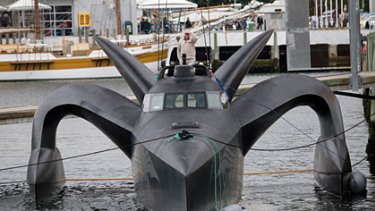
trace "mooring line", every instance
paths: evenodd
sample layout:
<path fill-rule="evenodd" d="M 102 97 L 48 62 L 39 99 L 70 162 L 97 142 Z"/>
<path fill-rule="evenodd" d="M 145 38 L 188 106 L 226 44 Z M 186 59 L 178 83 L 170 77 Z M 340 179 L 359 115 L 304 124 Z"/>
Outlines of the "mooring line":
<path fill-rule="evenodd" d="M 348 92 L 337 91 L 333 91 L 336 95 L 340 95 L 348 97 L 358 98 L 362 99 L 371 100 L 375 100 L 375 96 L 366 95 L 354 93 Z"/>
<path fill-rule="evenodd" d="M 298 173 L 305 173 L 315 171 L 312 169 L 303 169 L 299 170 L 286 170 L 272 171 L 256 172 L 245 172 L 244 175 L 247 176 L 264 175 L 277 174 L 281 174 Z"/>
<path fill-rule="evenodd" d="M 278 174 L 282 174 L 301 173 L 306 173 L 315 171 L 312 169 L 301 169 L 299 170 L 285 170 L 271 171 L 251 172 L 244 172 L 243 175 L 246 176 L 266 175 Z M 127 181 L 135 179 L 132 177 L 125 177 L 119 178 L 113 177 L 115 178 L 66 178 L 65 181 L 73 182 L 82 181 Z"/>
<path fill-rule="evenodd" d="M 66 178 L 65 181 L 70 182 L 87 181 L 127 181 L 135 179 L 132 177 L 125 177 L 119 178 L 113 177 L 115 178 Z"/>
<path fill-rule="evenodd" d="M 315 141 L 314 143 L 309 144 L 295 147 L 287 148 L 264 149 L 260 148 L 252 148 L 249 150 L 260 151 L 270 151 L 268 152 L 283 151 L 292 150 L 310 147 L 311 146 L 316 145 L 320 143 L 328 141 L 340 135 L 345 134 L 351 130 L 357 127 L 361 124 L 367 121 L 364 119 L 351 127 L 348 129 L 332 137 L 317 141 L 306 134 L 302 132 L 302 134 Z M 60 161 L 82 157 L 83 157 L 110 151 L 117 150 L 120 148 L 116 147 L 115 148 L 111 148 L 103 150 L 93 152 L 64 158 L 48 161 L 47 162 L 35 163 L 24 165 L 14 166 L 6 168 L 0 168 L 0 172 L 2 171 L 6 171 L 16 169 L 23 168 L 36 165 L 45 164 Z M 301 132 L 297 127 L 285 119 L 279 114 L 271 108 L 255 101 L 252 101 L 259 105 L 263 106 L 268 109 L 269 109 L 274 112 L 278 115 L 285 121 L 289 124 L 296 128 L 297 130 Z M 156 141 L 163 138 L 164 137 L 159 137 L 161 138 L 152 139 L 145 141 L 127 145 L 121 147 L 125 147 L 125 148 L 134 146 L 140 144 Z M 232 145 L 218 140 L 212 139 L 213 141 L 226 145 L 226 146 L 235 147 L 237 148 L 239 146 Z M 358 162 L 351 167 L 353 167 L 359 164 L 365 160 L 369 156 L 366 156 Z M 375 112 L 370 115 L 370 117 L 375 116 Z M 0 185 L 8 183 L 9 182 L 2 182 L 4 183 L 0 183 Z M 169 136 L 165 136 L 164 138 L 168 137 Z M 351 96 L 349 97 L 353 97 L 355 96 Z"/>
<path fill-rule="evenodd" d="M 279 174 L 283 174 L 302 173 L 307 173 L 315 171 L 312 169 L 301 169 L 299 170 L 284 170 L 272 171 L 252 172 L 244 172 L 243 175 L 246 176 L 266 175 Z M 65 181 L 68 182 L 75 182 L 94 181 L 131 181 L 135 178 L 131 177 L 105 177 L 103 178 L 66 178 Z M 12 182 L 1 182 L 0 185 L 18 184 L 23 183 L 27 183 L 27 181 L 14 181 Z"/>

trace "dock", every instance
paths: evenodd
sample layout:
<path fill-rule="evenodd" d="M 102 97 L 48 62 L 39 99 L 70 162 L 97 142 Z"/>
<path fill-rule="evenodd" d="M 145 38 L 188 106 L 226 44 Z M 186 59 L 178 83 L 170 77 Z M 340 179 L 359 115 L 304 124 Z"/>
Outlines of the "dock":
<path fill-rule="evenodd" d="M 37 109 L 37 106 L 24 106 L 22 107 L 0 108 L 0 124 L 10 124 L 26 122 L 30 122 L 32 119 Z"/>
<path fill-rule="evenodd" d="M 28 106 L 17 107 L 5 108 L 0 108 L 0 124 L 13 124 L 18 123 L 31 122 L 34 115 L 37 109 L 37 105 L 30 105 Z M 342 74 L 338 75 L 335 75 L 318 77 L 315 79 L 319 80 L 328 86 L 334 91 L 345 90 L 351 90 L 351 74 Z M 358 74 L 360 75 L 361 88 L 367 88 L 375 85 L 375 72 L 362 72 Z M 236 94 L 237 96 L 242 94 L 257 84 L 251 83 L 249 84 L 241 84 Z M 137 99 L 133 96 L 126 96 L 133 101 Z"/>
<path fill-rule="evenodd" d="M 4 34 L 17 33 L 34 32 L 35 30 L 32 28 L 20 28 L 4 27 L 0 27 L 0 34 Z"/>

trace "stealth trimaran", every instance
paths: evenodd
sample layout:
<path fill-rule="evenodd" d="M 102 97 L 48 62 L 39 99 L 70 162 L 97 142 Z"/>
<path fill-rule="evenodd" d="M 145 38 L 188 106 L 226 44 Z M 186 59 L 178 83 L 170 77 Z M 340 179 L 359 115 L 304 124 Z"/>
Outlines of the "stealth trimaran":
<path fill-rule="evenodd" d="M 244 157 L 262 134 L 285 113 L 297 106 L 304 105 L 310 106 L 318 115 L 321 128 L 321 136 L 316 145 L 314 167 L 314 173 L 317 183 L 327 191 L 339 196 L 349 193 L 361 193 L 365 191 L 365 178 L 362 174 L 352 172 L 351 164 L 345 140 L 342 118 L 338 101 L 332 91 L 322 83 L 307 76 L 291 75 L 284 75 L 261 82 L 237 98 L 233 99 L 240 83 L 274 31 L 266 31 L 252 40 L 241 48 L 214 73 L 208 72 L 203 75 L 195 75 L 195 67 L 187 65 L 179 65 L 174 68 L 173 76 L 167 77 L 168 74 L 160 74 L 158 78 L 143 64 L 128 53 L 112 43 L 99 37 L 94 37 L 115 65 L 131 88 L 140 103 L 138 104 L 115 92 L 95 85 L 83 84 L 68 85 L 57 90 L 47 97 L 39 107 L 34 117 L 32 135 L 32 148 L 27 177 L 31 190 L 39 200 L 44 200 L 64 184 L 65 178 L 62 157 L 56 146 L 56 128 L 63 117 L 72 114 L 85 119 L 92 123 L 112 140 L 132 161 L 136 194 L 139 201 L 152 210 L 203 210 L 219 210 L 226 206 L 240 202 L 242 192 Z"/>

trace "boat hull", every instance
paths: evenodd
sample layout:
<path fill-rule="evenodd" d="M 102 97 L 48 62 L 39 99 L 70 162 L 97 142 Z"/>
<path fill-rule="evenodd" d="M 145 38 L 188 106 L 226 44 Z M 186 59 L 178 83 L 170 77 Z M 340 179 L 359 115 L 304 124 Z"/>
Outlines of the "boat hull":
<path fill-rule="evenodd" d="M 11 61 L 3 61 L 0 57 L 0 81 L 17 81 L 40 80 L 63 80 L 86 79 L 115 78 L 120 78 L 121 76 L 111 62 L 107 57 L 89 57 L 52 59 L 48 59 L 48 55 L 41 56 L 37 58 L 33 58 L 33 55 L 28 56 L 22 55 L 26 58 L 19 58 L 19 60 Z M 158 51 L 148 52 L 136 55 L 134 56 L 148 67 L 148 68 L 156 73 L 160 64 L 159 59 L 167 59 L 168 53 L 168 49 L 164 49 L 160 55 Z"/>
<path fill-rule="evenodd" d="M 136 192 L 138 200 L 148 208 L 155 210 L 179 210 L 183 211 L 192 210 L 197 211 L 218 210 L 230 204 L 236 203 L 240 200 L 242 192 L 243 172 L 243 157 L 242 152 L 239 148 L 227 146 L 213 141 L 208 138 L 193 138 L 192 140 L 176 141 L 167 138 L 151 143 L 136 146 L 132 158 Z"/>
<path fill-rule="evenodd" d="M 9 81 L 24 81 L 47 80 L 65 80 L 88 79 L 94 79 L 117 78 L 122 78 L 120 74 L 114 66 L 109 66 L 105 67 L 96 67 L 88 68 L 68 69 L 49 70 L 33 71 L 6 71 L 0 72 L 0 82 Z M 153 70 L 157 70 L 157 62 L 152 62 L 148 63 L 145 63 L 145 65 Z"/>

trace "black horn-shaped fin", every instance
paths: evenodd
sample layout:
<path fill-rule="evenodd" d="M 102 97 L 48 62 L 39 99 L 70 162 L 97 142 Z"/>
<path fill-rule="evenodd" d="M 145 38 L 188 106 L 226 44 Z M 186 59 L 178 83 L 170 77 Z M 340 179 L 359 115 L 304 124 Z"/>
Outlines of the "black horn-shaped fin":
<path fill-rule="evenodd" d="M 273 29 L 268 31 L 264 32 L 253 39 L 241 48 L 234 54 L 215 72 L 215 76 L 219 78 L 222 82 L 229 99 L 230 100 L 232 99 L 240 84 L 243 79 L 250 69 L 252 65 L 264 47 L 267 43 L 273 32 Z"/>
<path fill-rule="evenodd" d="M 284 114 L 294 108 L 301 105 L 308 105 L 317 113 L 321 127 L 320 143 L 316 145 L 314 167 L 315 178 L 319 185 L 328 191 L 337 195 L 342 195 L 348 191 L 353 191 L 353 187 L 349 186 L 349 182 L 352 178 L 350 158 L 345 140 L 344 130 L 340 107 L 336 97 L 330 89 L 322 83 L 312 78 L 306 76 L 292 75 L 286 75 L 270 79 L 258 84 L 242 95 L 232 103 L 232 109 L 240 122 L 242 129 L 243 151 L 245 155 L 251 147 L 266 130 L 277 120 Z M 355 189 L 359 192 L 365 191 L 365 186 L 358 185 Z M 364 176 L 359 176 L 361 180 L 365 180 Z"/>
<path fill-rule="evenodd" d="M 63 185 L 65 180 L 64 168 L 60 153 L 56 145 L 56 130 L 61 119 L 67 115 L 72 114 L 87 120 L 93 124 L 112 140 L 130 159 L 133 127 L 140 110 L 139 106 L 128 99 L 115 92 L 98 86 L 88 84 L 76 85 L 68 85 L 57 90 L 45 99 L 38 109 L 34 117 L 32 132 L 32 147 L 27 175 L 27 181 L 38 200 L 48 199 L 50 194 Z"/>
<path fill-rule="evenodd" d="M 140 103 L 143 101 L 143 97 L 156 82 L 156 78 L 155 74 L 136 58 L 132 55 L 123 49 L 108 40 L 96 36 L 93 37 L 102 48 L 112 62 L 129 85 L 136 97 Z"/>

